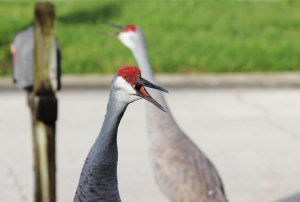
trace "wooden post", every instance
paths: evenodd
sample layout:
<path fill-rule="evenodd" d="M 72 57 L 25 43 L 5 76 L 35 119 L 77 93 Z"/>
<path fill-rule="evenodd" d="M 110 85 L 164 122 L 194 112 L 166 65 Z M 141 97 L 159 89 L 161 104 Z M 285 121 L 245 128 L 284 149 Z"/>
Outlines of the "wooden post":
<path fill-rule="evenodd" d="M 56 64 L 56 53 L 55 30 L 55 15 L 54 6 L 52 3 L 44 2 L 42 3 L 36 3 L 35 7 L 34 34 L 34 80 L 33 91 L 28 94 L 28 103 L 31 110 L 32 119 L 34 154 L 35 186 L 35 202 L 56 202 L 56 177 L 55 173 L 56 169 L 55 160 L 55 124 L 57 117 L 57 101 L 54 90 L 50 81 L 49 74 L 50 65 Z"/>

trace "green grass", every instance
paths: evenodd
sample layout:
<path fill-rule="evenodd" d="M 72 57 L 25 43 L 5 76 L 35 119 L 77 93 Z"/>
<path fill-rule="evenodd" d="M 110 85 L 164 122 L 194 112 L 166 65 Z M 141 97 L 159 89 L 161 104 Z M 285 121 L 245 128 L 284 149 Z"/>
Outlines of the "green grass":
<path fill-rule="evenodd" d="M 177 72 L 181 73 L 192 72 L 227 72 L 272 71 L 300 71 L 300 2 L 292 1 L 265 2 L 253 1 L 194 1 L 190 0 L 184 1 L 152 1 L 104 1 L 55 1 L 57 17 L 57 37 L 62 49 L 63 59 L 62 67 L 64 73 L 112 73 L 120 66 L 126 64 L 136 64 L 130 51 L 115 38 L 99 34 L 99 30 L 106 31 L 107 27 L 101 25 L 100 22 L 107 21 L 125 25 L 132 23 L 140 25 L 145 32 L 149 51 L 149 55 L 153 68 L 158 72 Z M 0 75 L 11 73 L 11 60 L 9 50 L 9 46 L 16 32 L 32 23 L 34 1 L 22 1 L 18 2 L 0 2 Z"/>

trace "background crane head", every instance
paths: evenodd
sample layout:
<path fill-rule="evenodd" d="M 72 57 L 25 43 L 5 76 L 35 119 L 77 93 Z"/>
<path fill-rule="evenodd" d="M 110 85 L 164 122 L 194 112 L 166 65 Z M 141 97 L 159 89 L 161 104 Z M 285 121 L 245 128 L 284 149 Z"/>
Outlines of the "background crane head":
<path fill-rule="evenodd" d="M 122 66 L 117 72 L 113 87 L 118 93 L 118 96 L 124 101 L 130 103 L 142 98 L 143 98 L 150 102 L 156 106 L 163 111 L 166 111 L 161 105 L 152 98 L 146 90 L 145 87 L 147 87 L 159 90 L 164 92 L 168 92 L 167 90 L 161 87 L 151 83 L 141 77 L 141 72 L 137 67 L 133 66 Z"/>
<path fill-rule="evenodd" d="M 144 34 L 143 34 L 142 30 L 138 26 L 131 24 L 124 26 L 122 26 L 110 23 L 106 23 L 106 25 L 119 30 L 118 32 L 114 33 L 109 33 L 115 35 L 116 35 L 119 40 L 126 46 L 130 49 L 134 49 L 138 47 L 145 46 Z"/>

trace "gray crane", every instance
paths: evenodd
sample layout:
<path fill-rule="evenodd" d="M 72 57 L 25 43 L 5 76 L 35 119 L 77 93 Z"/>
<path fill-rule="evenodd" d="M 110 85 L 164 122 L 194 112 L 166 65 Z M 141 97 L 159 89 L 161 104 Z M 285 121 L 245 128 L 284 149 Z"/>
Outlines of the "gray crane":
<path fill-rule="evenodd" d="M 166 110 L 150 96 L 146 90 L 145 87 L 156 89 L 161 91 L 168 92 L 163 88 L 153 84 L 142 78 L 140 70 L 133 66 L 124 66 L 119 69 L 112 82 L 110 92 L 105 118 L 101 130 L 86 159 L 80 177 L 74 200 L 76 202 L 101 202 L 99 201 L 107 202 L 111 201 L 112 202 L 121 201 L 118 190 L 117 171 L 118 152 L 117 143 L 117 137 L 118 127 L 122 117 L 129 103 L 133 102 L 142 98 L 147 100 L 152 103 L 160 109 L 164 111 Z"/>
<path fill-rule="evenodd" d="M 13 62 L 13 79 L 14 81 L 20 89 L 24 89 L 27 91 L 32 91 L 33 87 L 33 80 L 34 73 L 33 75 L 34 67 L 33 69 L 34 63 L 34 30 L 32 26 L 31 26 L 17 33 L 11 45 L 11 50 Z M 56 51 L 51 52 L 51 59 L 49 62 L 49 75 L 51 84 L 55 90 L 60 90 L 61 86 L 60 78 L 61 76 L 61 53 L 60 48 L 57 41 L 56 44 Z"/>
<path fill-rule="evenodd" d="M 226 202 L 227 200 L 221 179 L 215 167 L 206 156 L 182 130 L 178 125 L 172 115 L 163 96 L 160 92 L 154 92 L 149 89 L 149 91 L 153 97 L 167 109 L 167 113 L 160 113 L 156 110 L 147 106 L 147 131 L 150 142 L 150 155 L 151 163 L 154 173 L 155 179 L 160 189 L 170 201 L 177 202 Z M 148 58 L 146 45 L 143 32 L 138 26 L 133 25 L 121 26 L 109 23 L 107 23 L 111 26 L 120 30 L 119 32 L 108 33 L 114 35 L 126 46 L 131 50 L 138 64 L 142 71 L 142 75 L 151 82 L 156 83 Z"/>

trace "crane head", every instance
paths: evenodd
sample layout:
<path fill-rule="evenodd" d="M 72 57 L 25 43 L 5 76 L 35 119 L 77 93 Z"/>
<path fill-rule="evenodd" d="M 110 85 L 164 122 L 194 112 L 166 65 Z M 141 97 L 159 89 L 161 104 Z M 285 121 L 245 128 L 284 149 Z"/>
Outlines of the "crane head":
<path fill-rule="evenodd" d="M 142 31 L 138 26 L 131 24 L 124 26 L 122 26 L 110 23 L 107 23 L 105 24 L 113 28 L 118 29 L 118 32 L 114 32 L 106 33 L 107 34 L 115 35 L 122 43 L 130 49 L 134 49 L 137 47 L 146 45 L 145 44 L 144 35 Z"/>
<path fill-rule="evenodd" d="M 146 90 L 145 87 L 147 87 L 159 90 L 164 92 L 168 92 L 167 90 L 146 80 L 141 77 L 141 72 L 137 67 L 133 66 L 123 66 L 117 71 L 116 78 L 114 84 L 115 91 L 116 90 L 124 92 L 121 95 L 123 100 L 124 100 L 129 103 L 137 100 L 142 98 L 145 99 L 153 104 L 163 111 L 166 111 L 161 105 L 152 98 Z"/>

